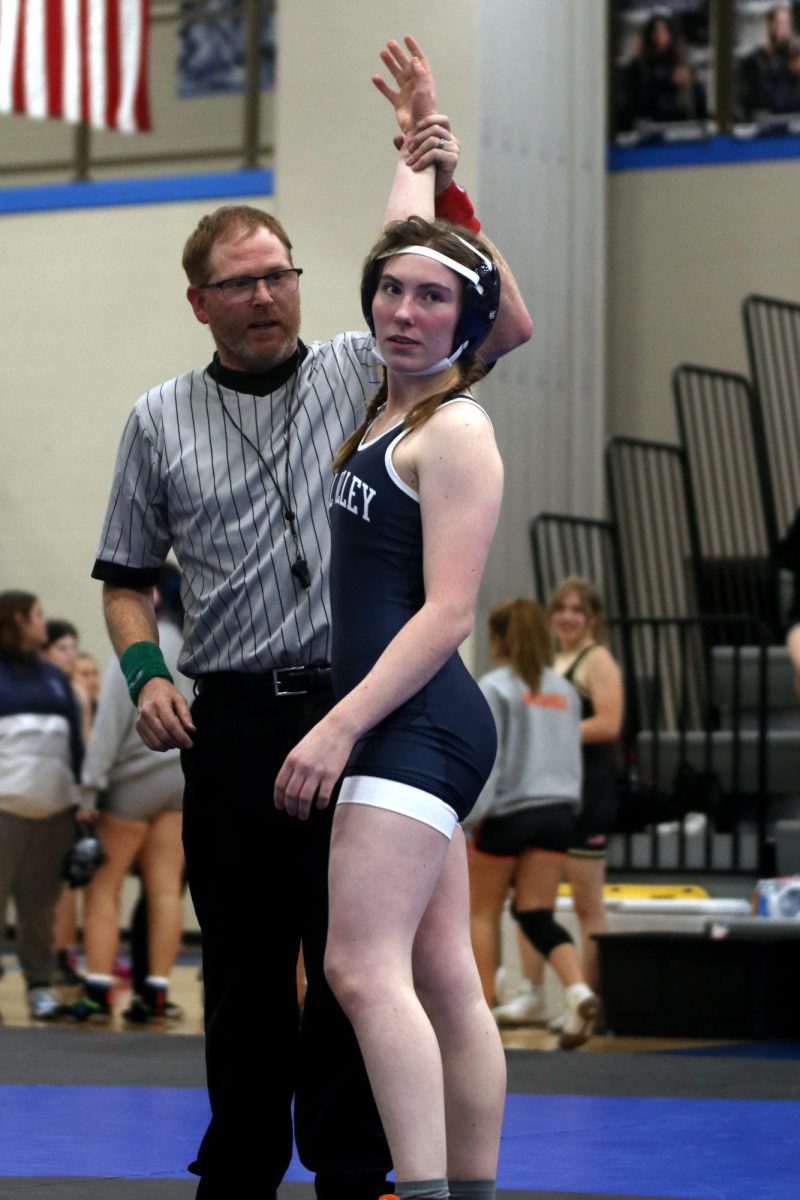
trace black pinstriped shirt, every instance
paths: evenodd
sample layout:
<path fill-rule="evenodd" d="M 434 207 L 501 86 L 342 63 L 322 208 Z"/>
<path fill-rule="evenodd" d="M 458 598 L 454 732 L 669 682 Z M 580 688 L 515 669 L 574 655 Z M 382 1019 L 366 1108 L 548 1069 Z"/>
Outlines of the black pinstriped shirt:
<path fill-rule="evenodd" d="M 332 480 L 331 461 L 340 444 L 362 420 L 365 400 L 377 390 L 381 374 L 367 333 L 345 333 L 326 342 L 300 346 L 297 356 L 263 376 L 239 375 L 215 362 L 151 389 L 138 400 L 123 433 L 93 577 L 118 586 L 150 587 L 171 548 L 182 571 L 182 595 L 186 616 L 179 670 L 192 677 L 216 671 L 263 672 L 277 667 L 326 662 L 330 659 L 330 613 L 328 593 L 330 534 L 327 506 Z M 275 481 L 296 515 L 299 544 L 311 575 L 311 587 L 304 589 L 290 571 L 297 552 Z"/>

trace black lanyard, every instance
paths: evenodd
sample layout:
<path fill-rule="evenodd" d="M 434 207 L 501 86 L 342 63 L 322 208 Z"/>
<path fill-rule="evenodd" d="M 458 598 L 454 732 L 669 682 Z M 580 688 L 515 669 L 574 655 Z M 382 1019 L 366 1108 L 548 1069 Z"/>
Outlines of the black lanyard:
<path fill-rule="evenodd" d="M 284 439 L 285 457 L 285 495 L 280 485 L 277 477 L 259 448 L 243 430 L 226 407 L 218 381 L 214 379 L 215 385 L 224 416 L 258 457 L 275 489 L 281 502 L 282 516 L 292 536 L 295 552 L 295 559 L 291 567 L 291 573 L 304 589 L 309 589 L 311 582 L 311 575 L 303 550 L 299 535 L 294 507 L 291 502 L 291 489 L 289 467 L 289 458 L 291 417 L 288 384 L 285 405 Z M 298 389 L 297 374 L 295 374 L 295 397 Z"/>

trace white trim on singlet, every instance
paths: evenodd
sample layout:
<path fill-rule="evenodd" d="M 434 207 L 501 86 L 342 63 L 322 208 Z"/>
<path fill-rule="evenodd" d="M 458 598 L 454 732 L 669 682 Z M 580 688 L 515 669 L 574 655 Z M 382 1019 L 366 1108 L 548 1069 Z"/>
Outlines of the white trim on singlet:
<path fill-rule="evenodd" d="M 385 809 L 427 824 L 451 840 L 459 818 L 455 810 L 443 800 L 421 789 L 408 784 L 378 776 L 354 775 L 346 777 L 342 784 L 337 804 L 356 804 Z"/>
<path fill-rule="evenodd" d="M 405 418 L 401 417 L 375 437 L 371 438 L 369 436 L 371 430 L 375 422 L 378 418 L 379 413 L 370 424 L 364 434 L 359 444 L 356 448 L 356 453 L 369 448 L 375 442 L 380 440 L 385 434 L 402 425 Z"/>
<path fill-rule="evenodd" d="M 419 503 L 419 494 L 402 479 L 394 466 L 392 458 L 394 450 L 401 439 L 414 430 L 403 428 L 398 435 L 392 440 L 387 448 L 384 461 L 387 473 L 394 484 L 411 499 Z M 455 403 L 465 402 L 474 406 L 484 415 L 492 428 L 492 422 L 487 412 L 475 399 L 470 396 L 463 394 L 445 401 L 437 407 L 436 411 Z"/>

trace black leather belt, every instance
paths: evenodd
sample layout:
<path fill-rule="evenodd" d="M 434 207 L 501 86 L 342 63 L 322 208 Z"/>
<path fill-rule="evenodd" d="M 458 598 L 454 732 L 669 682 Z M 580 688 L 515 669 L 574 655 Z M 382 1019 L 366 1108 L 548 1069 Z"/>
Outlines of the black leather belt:
<path fill-rule="evenodd" d="M 262 673 L 218 672 L 202 676 L 197 679 L 197 693 L 257 694 L 278 697 L 289 697 L 331 691 L 331 669 L 328 665 L 279 668 Z"/>

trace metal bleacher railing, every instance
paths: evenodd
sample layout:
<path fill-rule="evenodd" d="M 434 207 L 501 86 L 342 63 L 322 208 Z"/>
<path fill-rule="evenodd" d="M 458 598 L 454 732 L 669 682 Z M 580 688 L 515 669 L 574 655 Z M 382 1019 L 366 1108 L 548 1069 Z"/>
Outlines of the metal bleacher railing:
<path fill-rule="evenodd" d="M 794 768 L 800 748 L 800 730 L 774 727 L 775 715 L 793 710 L 791 670 L 784 656 L 772 654 L 770 628 L 741 614 L 726 616 L 624 618 L 618 622 L 633 665 L 625 674 L 626 695 L 635 696 L 639 720 L 626 726 L 625 745 L 628 773 L 621 775 L 621 818 L 608 863 L 632 872 L 689 870 L 705 873 L 762 873 L 768 870 L 776 820 L 794 811 L 800 798 L 800 785 Z"/>
<path fill-rule="evenodd" d="M 606 613 L 610 619 L 625 615 L 628 610 L 616 531 L 611 521 L 569 516 L 552 513 L 540 513 L 530 522 L 529 531 L 535 583 L 537 595 L 544 602 L 556 586 L 568 575 L 576 575 L 593 580 L 603 596 Z"/>
<path fill-rule="evenodd" d="M 625 587 L 612 523 L 556 514 L 540 514 L 531 522 L 530 531 L 537 597 L 545 603 L 553 586 L 567 575 L 582 575 L 609 589 L 608 626 L 610 648 L 624 669 L 627 717 L 620 747 L 620 830 L 611 841 L 610 866 L 630 873 L 691 871 L 702 873 L 747 874 L 764 868 L 770 853 L 771 808 L 786 804 L 793 782 L 789 763 L 800 748 L 800 735 L 784 731 L 774 737 L 767 727 L 767 707 L 779 692 L 784 709 L 791 705 L 791 682 L 784 659 L 771 656 L 769 628 L 747 616 L 728 614 L 716 618 L 654 615 L 630 617 L 624 608 Z M 776 778 L 770 778 L 771 739 L 780 743 Z"/>
<path fill-rule="evenodd" d="M 695 512 L 692 508 L 685 451 L 677 445 L 637 438 L 612 437 L 607 444 L 605 454 L 606 483 L 611 519 L 618 535 L 629 613 L 638 616 L 694 616 L 700 612 L 699 539 Z"/>
<path fill-rule="evenodd" d="M 773 540 L 785 534 L 800 507 L 800 304 L 760 295 L 749 295 L 743 303 L 743 319 L 747 349 L 756 401 L 755 412 L 764 446 L 765 463 L 764 488 L 765 513 L 773 531 Z"/>
<path fill-rule="evenodd" d="M 620 759 L 621 822 L 610 849 L 609 866 L 631 872 L 770 873 L 779 825 L 800 818 L 800 733 L 792 668 L 782 644 L 784 611 L 775 553 L 800 504 L 800 305 L 753 295 L 744 302 L 744 321 L 753 378 L 685 363 L 672 376 L 680 445 L 620 437 L 609 440 L 605 453 L 609 521 L 545 513 L 531 521 L 530 538 L 537 595 L 543 600 L 565 574 L 589 576 L 607 593 L 610 643 L 624 670 L 627 712 Z"/>
<path fill-rule="evenodd" d="M 699 560 L 700 609 L 706 615 L 742 612 L 767 623 L 776 637 L 780 626 L 778 579 L 774 565 L 775 533 L 772 509 L 768 502 L 769 478 L 764 443 L 754 394 L 749 380 L 741 375 L 684 363 L 673 373 L 673 389 L 680 442 L 686 457 L 689 508 L 696 514 Z"/>
<path fill-rule="evenodd" d="M 626 617 L 657 619 L 697 617 L 702 613 L 699 542 L 695 513 L 692 507 L 685 451 L 679 446 L 641 439 L 617 437 L 608 441 L 605 454 L 606 480 L 611 518 L 617 532 L 627 605 Z M 658 654 L 655 645 L 648 645 L 653 636 L 651 626 L 643 626 L 637 633 L 638 646 L 634 647 L 631 632 L 620 637 L 625 650 L 624 670 L 630 682 L 627 694 L 629 727 L 635 728 L 649 707 L 645 681 L 654 679 L 652 669 L 636 671 L 635 659 L 657 661 L 662 703 L 669 709 L 676 707 L 680 695 L 695 715 L 701 712 L 702 647 L 696 629 L 688 636 L 681 635 L 677 624 L 660 628 Z"/>

